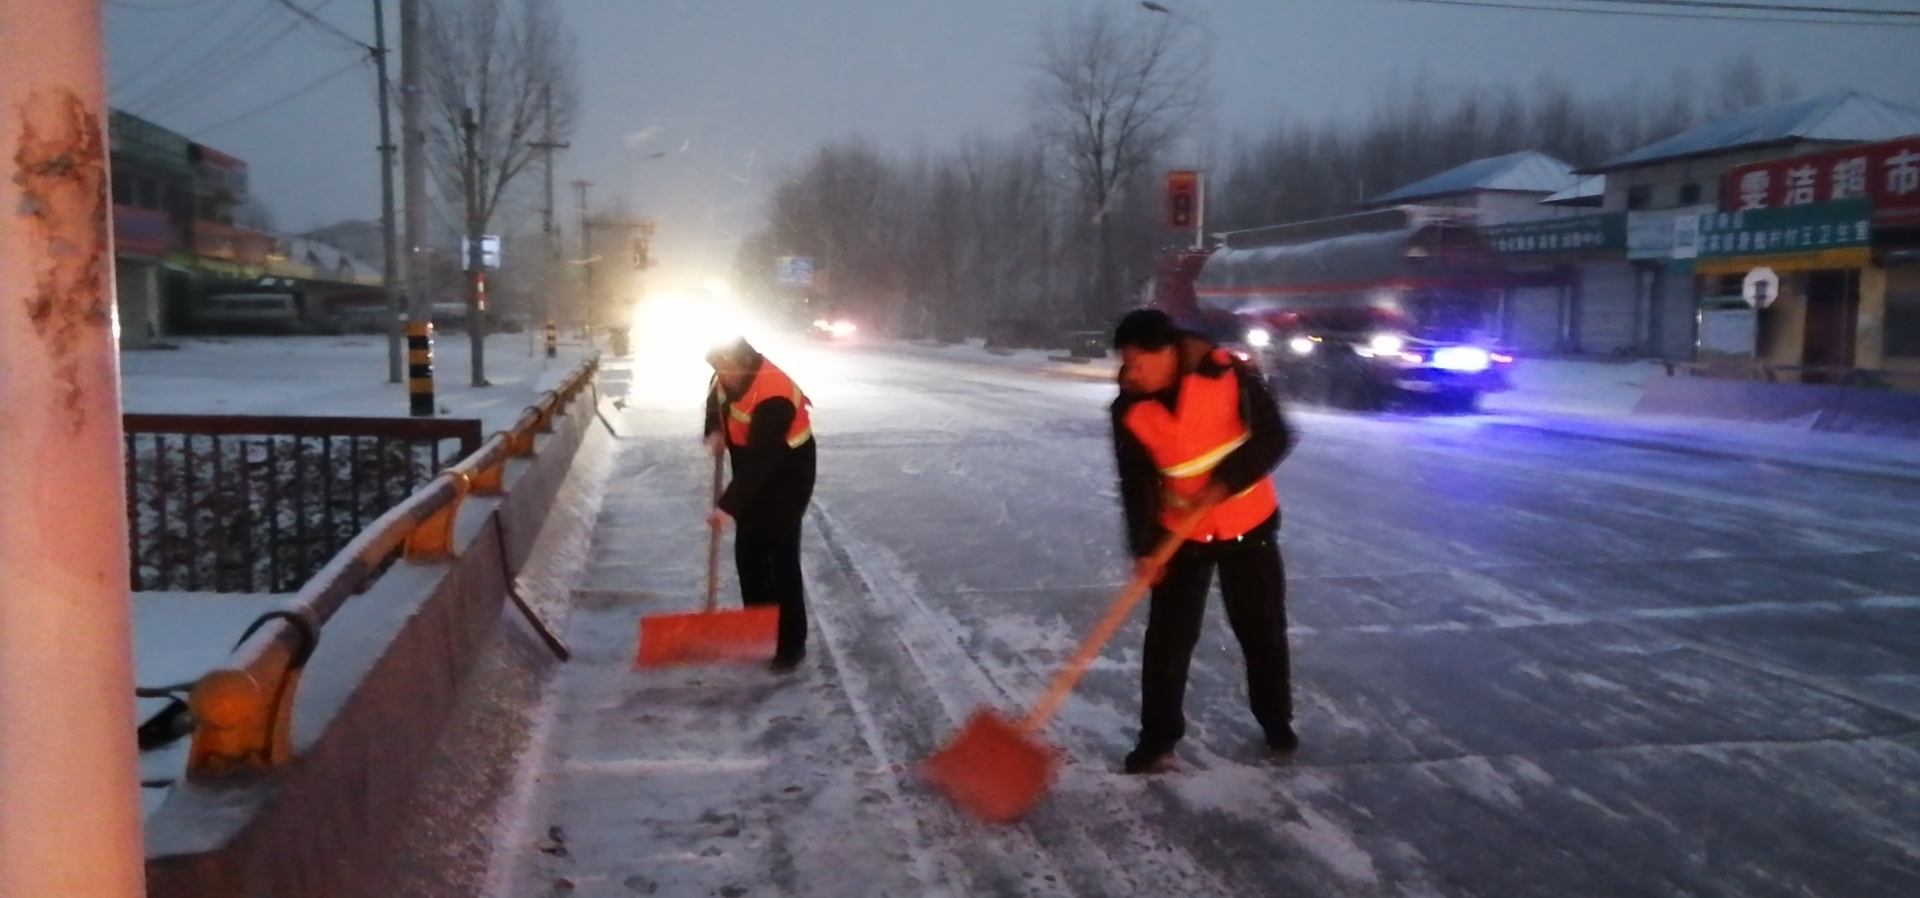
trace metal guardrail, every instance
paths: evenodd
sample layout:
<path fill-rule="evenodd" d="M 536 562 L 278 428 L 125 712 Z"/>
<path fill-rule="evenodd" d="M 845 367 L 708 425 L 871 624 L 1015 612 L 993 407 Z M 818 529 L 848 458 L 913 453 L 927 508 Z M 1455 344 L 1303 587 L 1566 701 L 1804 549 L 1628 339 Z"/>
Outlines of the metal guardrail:
<path fill-rule="evenodd" d="M 365 527 L 300 588 L 284 609 L 263 616 L 244 635 L 223 666 L 204 675 L 193 687 L 188 701 L 195 723 L 186 770 L 190 780 L 274 766 L 291 761 L 290 719 L 301 673 L 325 626 L 349 597 L 365 590 L 396 551 L 409 561 L 432 562 L 454 555 L 454 524 L 467 495 L 499 495 L 504 492 L 506 465 L 512 459 L 533 456 L 537 434 L 553 432 L 552 422 L 585 390 L 595 390 L 598 356 L 589 359 L 522 415 L 510 429 L 498 433 Z"/>
<path fill-rule="evenodd" d="M 1684 372 L 1693 376 L 1732 377 L 1774 383 L 1785 382 L 1832 385 L 1863 389 L 1889 389 L 1920 390 L 1920 371 L 1896 371 L 1881 369 L 1866 369 L 1842 366 L 1792 365 L 1730 360 L 1708 361 L 1686 361 L 1662 360 L 1667 376 L 1672 377 Z"/>
<path fill-rule="evenodd" d="M 291 592 L 307 580 L 364 527 L 450 465 L 480 449 L 482 428 L 478 420 L 129 414 L 124 416 L 131 578 L 135 591 Z"/>

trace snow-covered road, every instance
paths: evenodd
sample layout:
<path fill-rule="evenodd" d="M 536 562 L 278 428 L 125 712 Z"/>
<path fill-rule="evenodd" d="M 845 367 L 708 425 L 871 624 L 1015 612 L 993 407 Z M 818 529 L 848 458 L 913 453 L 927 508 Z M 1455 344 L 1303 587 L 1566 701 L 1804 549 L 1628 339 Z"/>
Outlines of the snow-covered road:
<path fill-rule="evenodd" d="M 673 389 L 630 399 L 582 587 L 566 628 L 578 654 L 557 680 L 520 833 L 506 846 L 501 895 L 1235 895 L 1920 895 L 1920 512 L 1920 459 L 1858 441 L 1716 426 L 1518 417 L 1371 417 L 1293 410 L 1303 441 L 1281 470 L 1300 753 L 1272 759 L 1246 706 L 1239 656 L 1215 604 L 1195 662 L 1178 768 L 1147 779 L 1117 773 L 1134 734 L 1141 614 L 1122 631 L 1045 734 L 1069 762 L 1051 795 L 1019 825 L 988 829 L 950 807 L 913 770 L 980 704 L 1015 711 L 1036 697 L 1126 575 L 1104 410 L 1113 388 L 1097 380 L 921 353 L 808 345 L 768 350 L 813 397 L 822 471 L 804 557 L 814 622 L 811 658 L 794 676 L 748 667 L 632 671 L 639 616 L 698 606 L 705 563 L 698 376 L 635 378 Z"/>

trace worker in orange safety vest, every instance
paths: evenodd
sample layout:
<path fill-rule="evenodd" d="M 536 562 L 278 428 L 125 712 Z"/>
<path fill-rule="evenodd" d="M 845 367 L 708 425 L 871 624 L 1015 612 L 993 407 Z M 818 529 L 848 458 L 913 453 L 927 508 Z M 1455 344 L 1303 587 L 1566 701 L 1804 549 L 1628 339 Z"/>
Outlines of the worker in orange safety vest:
<path fill-rule="evenodd" d="M 710 517 L 714 527 L 736 524 L 735 557 L 743 605 L 779 605 L 780 618 L 773 670 L 784 672 L 797 668 L 806 654 L 807 620 L 801 565 L 802 522 L 811 500 L 816 478 L 816 446 L 811 429 L 810 402 L 791 378 L 743 339 L 735 339 L 709 352 L 706 360 L 716 373 L 707 396 L 705 435 L 711 452 L 728 452 L 733 474 Z"/>
<path fill-rule="evenodd" d="M 1153 583 L 1143 654 L 1141 726 L 1137 745 L 1125 758 L 1123 769 L 1132 775 L 1164 769 L 1185 732 L 1184 697 L 1192 654 L 1200 636 L 1207 595 L 1217 568 L 1228 620 L 1245 656 L 1250 704 L 1270 750 L 1285 754 L 1295 749 L 1285 610 L 1285 575 L 1279 547 L 1280 506 L 1270 471 L 1291 451 L 1296 439 L 1262 377 L 1251 366 L 1201 336 L 1179 329 L 1165 312 L 1145 308 L 1126 315 L 1116 328 L 1112 343 L 1121 356 L 1120 393 L 1112 405 L 1112 434 L 1130 547 L 1139 574 Z M 1152 567 L 1153 550 L 1195 507 L 1217 503 L 1162 569 Z"/>

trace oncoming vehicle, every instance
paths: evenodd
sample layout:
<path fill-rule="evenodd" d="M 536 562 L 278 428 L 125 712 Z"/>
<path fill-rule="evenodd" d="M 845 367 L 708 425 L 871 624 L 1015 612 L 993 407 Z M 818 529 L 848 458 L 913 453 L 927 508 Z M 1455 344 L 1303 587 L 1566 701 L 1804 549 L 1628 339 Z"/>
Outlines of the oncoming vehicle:
<path fill-rule="evenodd" d="M 859 331 L 857 324 L 846 317 L 834 317 L 815 319 L 808 329 L 808 335 L 818 339 L 841 341 L 852 339 Z"/>
<path fill-rule="evenodd" d="M 1228 233 L 1220 249 L 1182 251 L 1163 260 L 1155 282 L 1153 302 L 1186 324 L 1252 359 L 1286 398 L 1371 411 L 1401 400 L 1416 400 L 1450 410 L 1473 410 L 1482 394 L 1509 388 L 1507 373 L 1515 357 L 1492 340 L 1503 278 L 1498 255 L 1479 241 L 1469 221 L 1446 209 L 1401 207 L 1329 219 Z"/>

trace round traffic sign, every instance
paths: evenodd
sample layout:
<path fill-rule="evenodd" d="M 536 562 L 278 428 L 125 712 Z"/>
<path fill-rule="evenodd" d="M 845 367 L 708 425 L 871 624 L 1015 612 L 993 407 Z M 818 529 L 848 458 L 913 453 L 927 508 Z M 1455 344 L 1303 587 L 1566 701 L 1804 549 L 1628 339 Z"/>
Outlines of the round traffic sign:
<path fill-rule="evenodd" d="M 1779 275 L 1772 269 L 1765 266 L 1751 270 L 1744 280 L 1742 294 L 1749 304 L 1762 309 L 1769 307 L 1777 297 L 1779 292 Z"/>

